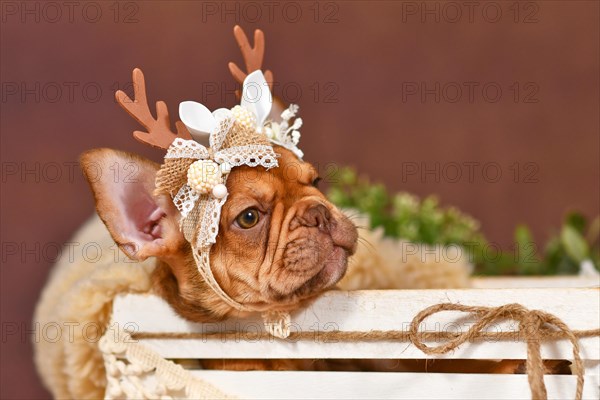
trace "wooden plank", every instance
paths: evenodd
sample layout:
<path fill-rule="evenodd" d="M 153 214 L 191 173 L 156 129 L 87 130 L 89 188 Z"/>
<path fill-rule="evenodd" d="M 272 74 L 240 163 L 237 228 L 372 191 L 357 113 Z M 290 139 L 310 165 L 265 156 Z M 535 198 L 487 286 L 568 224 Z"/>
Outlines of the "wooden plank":
<path fill-rule="evenodd" d="M 329 399 L 333 398 L 356 399 L 457 399 L 521 399 L 530 398 L 530 390 L 526 375 L 441 374 L 427 373 L 380 373 L 358 372 L 297 372 L 247 371 L 243 372 L 225 371 L 192 371 L 193 375 L 214 384 L 226 393 L 246 399 Z M 549 399 L 566 399 L 575 397 L 575 376 L 545 376 Z M 596 399 L 600 397 L 599 380 L 598 376 L 586 376 L 583 395 L 583 399 Z M 148 378 L 147 384 L 151 384 L 154 378 Z"/>
<path fill-rule="evenodd" d="M 427 306 L 443 302 L 459 303 L 469 305 L 497 306 L 512 302 L 520 303 L 529 308 L 547 310 L 560 318 L 573 329 L 593 329 L 600 326 L 600 292 L 596 289 L 501 289 L 485 290 L 472 289 L 468 290 L 423 290 L 327 292 L 314 303 L 292 315 L 292 329 L 316 333 L 336 329 L 347 331 L 358 331 L 402 329 L 406 331 L 414 315 Z M 241 338 L 227 341 L 207 338 L 198 339 L 151 339 L 142 341 L 163 356 L 170 358 L 427 358 L 423 353 L 411 345 L 397 342 L 324 343 L 314 340 L 295 342 L 272 339 L 264 341 L 252 341 Z M 116 298 L 114 305 L 113 323 L 132 328 L 139 332 L 165 332 L 165 327 L 169 327 L 169 332 L 182 333 L 186 332 L 205 333 L 235 329 L 247 332 L 263 330 L 260 319 L 231 320 L 220 324 L 197 324 L 187 321 L 176 315 L 164 301 L 157 297 L 146 295 L 127 295 Z M 460 358 L 483 359 L 506 358 L 525 358 L 525 344 L 518 342 L 504 342 L 494 343 L 489 342 L 466 345 L 441 358 Z M 426 329 L 440 331 L 467 330 L 471 322 L 458 313 L 446 312 L 425 324 Z M 542 345 L 542 355 L 546 358 L 572 358 L 572 348 L 566 340 Z M 600 353 L 600 337 L 581 339 L 582 357 L 597 361 Z M 495 331 L 516 330 L 515 324 L 504 323 L 493 326 Z"/>
<path fill-rule="evenodd" d="M 312 303 L 292 314 L 292 321 L 294 328 L 304 331 L 323 331 L 337 329 L 344 331 L 394 330 L 407 329 L 414 316 L 424 308 L 440 303 L 459 303 L 465 305 L 496 307 L 510 303 L 518 303 L 528 308 L 546 310 L 561 319 L 574 330 L 583 329 L 594 329 L 600 327 L 600 289 L 567 288 L 545 289 L 535 288 L 531 289 L 470 289 L 416 290 L 332 291 L 325 293 Z M 209 332 L 231 330 L 236 328 L 259 329 L 263 325 L 259 317 L 228 320 L 222 323 L 200 324 L 190 322 L 177 315 L 162 299 L 152 295 L 127 294 L 119 296 L 115 299 L 113 307 L 113 322 L 123 326 L 129 325 L 137 331 L 146 332 L 164 332 L 167 326 L 169 332 Z M 449 330 L 457 327 L 456 321 L 460 321 L 463 328 L 469 324 L 463 313 L 451 312 L 444 312 L 425 324 L 426 330 Z M 506 325 L 498 324 L 497 329 L 511 329 L 510 324 Z"/>
<path fill-rule="evenodd" d="M 471 279 L 471 284 L 473 288 L 486 289 L 509 288 L 579 288 L 600 287 L 600 276 L 594 277 L 576 276 L 559 276 L 537 277 L 476 277 Z"/>
<path fill-rule="evenodd" d="M 324 343 L 308 341 L 300 341 L 296 343 L 274 339 L 270 341 L 259 341 L 255 342 L 242 340 L 235 341 L 175 339 L 169 340 L 146 339 L 140 341 L 165 358 L 191 358 L 214 359 L 242 358 L 247 359 L 315 359 L 327 358 L 406 359 L 438 358 L 453 359 L 498 359 L 502 358 L 519 359 L 526 359 L 526 348 L 524 343 L 514 342 L 482 343 L 465 344 L 455 351 L 439 356 L 428 356 L 409 343 L 385 341 L 377 342 L 352 342 Z M 542 345 L 542 357 L 546 359 L 572 359 L 572 349 L 571 344 L 563 340 Z M 600 352 L 600 338 L 587 338 L 580 341 L 582 359 L 597 359 Z"/>

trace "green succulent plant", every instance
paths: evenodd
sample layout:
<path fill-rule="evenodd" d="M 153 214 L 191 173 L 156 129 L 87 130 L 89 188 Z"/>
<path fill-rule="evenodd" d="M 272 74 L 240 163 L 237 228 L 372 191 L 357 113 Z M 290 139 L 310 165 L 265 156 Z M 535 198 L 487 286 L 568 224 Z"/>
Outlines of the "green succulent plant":
<path fill-rule="evenodd" d="M 385 236 L 404 239 L 415 243 L 438 244 L 446 245 L 453 244 L 460 245 L 468 251 L 475 267 L 475 273 L 483 275 L 539 275 L 572 274 L 578 272 L 582 261 L 590 260 L 599 270 L 600 260 L 598 239 L 600 235 L 600 218 L 596 218 L 588 227 L 588 222 L 584 216 L 575 212 L 568 214 L 560 231 L 550 239 L 542 251 L 538 250 L 530 230 L 526 225 L 517 225 L 514 235 L 515 247 L 514 251 L 497 251 L 490 255 L 491 246 L 481 231 L 477 220 L 454 207 L 441 207 L 438 198 L 432 195 L 421 199 L 414 195 L 406 192 L 390 193 L 383 184 L 371 182 L 368 178 L 359 176 L 353 168 L 343 167 L 331 176 L 328 196 L 332 202 L 340 207 L 354 209 L 369 216 L 371 228 L 382 227 Z"/>

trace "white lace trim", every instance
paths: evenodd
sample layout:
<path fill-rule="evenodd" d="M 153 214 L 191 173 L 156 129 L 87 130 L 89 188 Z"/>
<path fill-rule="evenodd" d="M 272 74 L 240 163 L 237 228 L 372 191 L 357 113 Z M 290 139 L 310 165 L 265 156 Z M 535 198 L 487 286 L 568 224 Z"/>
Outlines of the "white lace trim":
<path fill-rule="evenodd" d="M 221 148 L 229 132 L 235 121 L 232 114 L 230 110 L 224 109 L 219 109 L 214 112 L 215 117 L 218 125 L 216 130 L 210 135 L 209 140 L 210 147 L 216 150 Z"/>
<path fill-rule="evenodd" d="M 168 399 L 179 398 L 202 399 L 229 399 L 234 397 L 224 392 L 212 384 L 194 376 L 180 365 L 165 359 L 151 349 L 133 339 L 129 333 L 111 324 L 97 345 L 102 354 L 106 371 L 107 382 L 105 395 L 105 399 Z M 290 319 L 289 314 L 282 312 L 263 313 L 265 326 L 269 332 L 280 332 L 284 335 L 273 335 L 279 338 L 286 338 L 289 333 Z M 267 319 L 270 314 L 279 321 L 286 320 L 287 324 L 283 327 Z M 287 329 L 288 334 L 283 333 Z M 273 326 L 273 330 L 268 327 Z"/>
<path fill-rule="evenodd" d="M 103 356 L 106 370 L 107 384 L 105 399 L 161 399 L 184 398 L 200 399 L 233 398 L 208 382 L 192 376 L 189 371 L 178 365 L 161 357 L 155 352 L 131 338 L 130 334 L 122 330 L 118 330 L 111 326 L 99 341 L 99 348 Z M 156 383 L 151 387 L 148 377 L 154 375 Z"/>
<path fill-rule="evenodd" d="M 167 159 L 181 158 L 200 159 L 205 159 L 209 157 L 209 152 L 204 146 L 193 140 L 188 140 L 177 138 L 171 144 L 164 158 Z"/>
<path fill-rule="evenodd" d="M 200 228 L 195 247 L 198 248 L 202 248 L 216 243 L 216 239 L 218 232 L 221 210 L 223 205 L 227 199 L 227 194 L 223 199 L 208 198 L 204 198 L 199 201 L 204 202 L 204 212 L 201 218 L 200 224 Z"/>
<path fill-rule="evenodd" d="M 219 163 L 228 162 L 232 167 L 246 165 L 252 167 L 261 166 L 268 169 L 278 166 L 277 156 L 274 152 L 272 146 L 266 145 L 247 145 L 243 146 L 237 146 L 221 150 L 215 154 L 214 159 Z"/>
<path fill-rule="evenodd" d="M 180 212 L 182 219 L 187 217 L 188 215 L 193 209 L 197 200 L 201 197 L 199 194 L 193 190 L 186 184 L 180 189 L 173 199 L 173 201 L 176 207 Z"/>

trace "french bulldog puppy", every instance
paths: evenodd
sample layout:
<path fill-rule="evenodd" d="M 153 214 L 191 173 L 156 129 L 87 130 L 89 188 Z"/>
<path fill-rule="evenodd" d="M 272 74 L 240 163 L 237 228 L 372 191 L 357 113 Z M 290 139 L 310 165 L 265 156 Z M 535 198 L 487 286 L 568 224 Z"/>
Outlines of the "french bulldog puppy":
<path fill-rule="evenodd" d="M 295 153 L 275 144 L 272 149 L 278 154 L 278 166 L 274 168 L 239 166 L 231 170 L 226 183 L 228 196 L 222 207 L 216 243 L 210 247 L 210 268 L 219 287 L 234 301 L 253 310 L 269 311 L 292 310 L 336 284 L 344 276 L 350 256 L 355 252 L 358 240 L 357 227 L 317 189 L 318 173 L 314 167 L 298 158 Z M 164 298 L 181 317 L 196 322 L 213 322 L 241 314 L 213 290 L 199 272 L 189 243 L 179 228 L 180 214 L 169 195 L 156 190 L 155 181 L 159 165 L 135 155 L 108 149 L 96 149 L 82 155 L 81 164 L 95 197 L 97 211 L 115 242 L 131 259 L 141 261 L 153 256 L 158 261 L 153 273 L 154 291 Z M 468 361 L 419 365 L 419 361 L 395 361 L 391 366 L 382 361 L 330 360 L 326 362 L 307 360 L 204 360 L 203 367 L 226 369 L 328 369 L 391 370 L 462 370 L 504 373 L 522 373 L 522 362 L 518 360 L 505 360 L 501 362 L 473 363 Z M 148 133 L 134 132 L 136 138 L 151 145 L 166 149 L 175 137 L 191 138 L 180 122 L 176 123 L 177 133 L 171 132 L 165 103 L 157 102 L 156 120 L 148 110 L 143 73 L 134 69 L 135 101 L 117 92 L 117 100 L 135 119 L 148 129 Z M 240 83 L 261 67 L 264 50 L 264 37 L 261 31 L 255 31 L 255 44 L 252 48 L 241 27 L 234 27 L 234 34 L 244 57 L 247 71 L 243 71 L 233 63 L 228 64 L 232 75 Z M 265 71 L 265 82 L 273 82 L 271 71 Z M 277 114 L 286 107 L 279 105 Z"/>
<path fill-rule="evenodd" d="M 280 154 L 279 167 L 268 170 L 260 167 L 238 167 L 233 170 L 227 181 L 229 196 L 223 206 L 217 242 L 211 249 L 211 265 L 215 278 L 228 295 L 242 304 L 270 310 L 293 309 L 335 285 L 344 276 L 349 258 L 356 250 L 358 235 L 356 226 L 316 189 L 318 174 L 313 166 L 300 160 L 289 150 L 275 145 L 276 152 Z M 179 227 L 179 214 L 168 195 L 154 195 L 154 181 L 159 165 L 135 155 L 110 149 L 95 149 L 82 154 L 81 164 L 95 197 L 97 211 L 116 243 L 133 260 L 140 261 L 153 256 L 158 261 L 153 273 L 153 290 L 164 298 L 182 317 L 195 322 L 214 322 L 241 313 L 227 304 L 211 289 L 198 272 L 190 244 L 185 239 Z M 487 361 L 363 360 L 241 360 L 201 360 L 202 368 L 238 370 L 335 370 L 524 373 L 524 362 L 520 360 Z M 546 361 L 548 373 L 569 373 L 568 362 Z"/>
<path fill-rule="evenodd" d="M 268 170 L 261 167 L 238 167 L 233 169 L 227 181 L 228 199 L 223 205 L 217 240 L 210 253 L 211 267 L 217 282 L 228 295 L 241 304 L 268 310 L 290 309 L 332 287 L 344 276 L 349 258 L 356 249 L 358 236 L 356 226 L 317 189 L 318 173 L 312 165 L 299 159 L 289 150 L 275 145 L 279 167 Z M 97 211 L 117 244 L 131 258 L 138 261 L 154 256 L 158 261 L 153 277 L 155 290 L 184 318 L 197 322 L 222 320 L 237 311 L 227 304 L 208 286 L 199 273 L 190 246 L 179 229 L 179 213 L 168 195 L 154 195 L 154 181 L 159 165 L 135 155 L 108 149 L 98 149 L 82 154 L 81 164 L 95 197 Z M 114 167 L 121 169 L 120 179 L 115 179 Z"/>

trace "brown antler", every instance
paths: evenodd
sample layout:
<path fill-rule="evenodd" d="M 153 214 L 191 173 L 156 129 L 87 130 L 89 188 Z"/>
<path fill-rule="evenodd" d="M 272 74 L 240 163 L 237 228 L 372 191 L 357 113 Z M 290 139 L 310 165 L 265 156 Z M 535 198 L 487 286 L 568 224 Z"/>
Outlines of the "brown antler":
<path fill-rule="evenodd" d="M 190 134 L 180 120 L 176 122 L 177 134 L 171 131 L 169 115 L 167 106 L 165 102 L 161 101 L 156 101 L 156 120 L 152 115 L 149 108 L 147 99 L 144 75 L 140 69 L 136 68 L 133 71 L 134 101 L 127 94 L 120 90 L 115 93 L 115 97 L 118 103 L 137 121 L 148 131 L 134 131 L 133 135 L 138 141 L 163 149 L 167 149 L 175 138 L 192 139 Z"/>
<path fill-rule="evenodd" d="M 240 26 L 236 25 L 234 28 L 234 35 L 239 46 L 246 66 L 246 70 L 245 74 L 234 62 L 229 62 L 228 66 L 231 73 L 234 78 L 238 83 L 242 84 L 247 75 L 262 68 L 265 46 L 264 33 L 258 29 L 254 31 L 254 47 L 250 46 L 248 38 Z M 269 85 L 269 87 L 272 91 L 273 77 L 272 71 L 268 70 L 264 72 L 265 78 Z"/>

